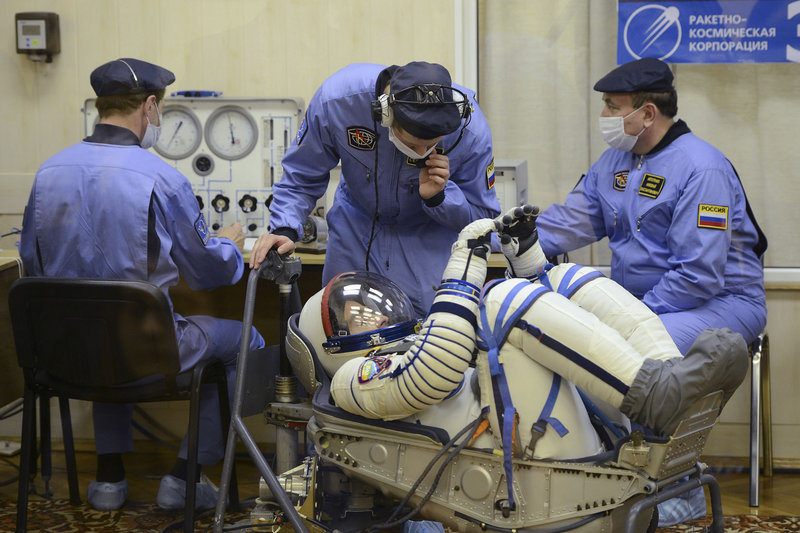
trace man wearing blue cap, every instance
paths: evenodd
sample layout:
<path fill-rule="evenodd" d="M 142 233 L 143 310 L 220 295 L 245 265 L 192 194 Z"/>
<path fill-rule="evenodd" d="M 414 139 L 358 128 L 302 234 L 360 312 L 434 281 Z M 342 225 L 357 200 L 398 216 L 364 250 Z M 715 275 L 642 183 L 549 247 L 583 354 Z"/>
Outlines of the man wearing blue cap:
<path fill-rule="evenodd" d="M 595 84 L 594 89 L 603 93 L 604 108 L 599 119 L 600 132 L 611 148 L 605 151 L 568 195 L 564 203 L 551 205 L 537 220 L 542 249 L 551 257 L 608 237 L 612 254 L 611 277 L 640 299 L 659 316 L 683 355 L 704 329 L 729 327 L 751 343 L 766 325 L 766 310 L 761 257 L 768 244 L 756 221 L 734 168 L 719 150 L 692 134 L 685 121 L 673 119 L 677 113 L 677 97 L 670 68 L 660 60 L 648 57 L 618 66 Z M 681 510 L 682 501 L 674 500 L 659 507 L 663 526 L 706 514 L 701 491 L 692 509 Z"/>
<path fill-rule="evenodd" d="M 294 250 L 294 242 L 303 236 L 302 225 L 320 197 L 325 194 L 331 170 L 341 163 L 341 177 L 332 207 L 327 214 L 329 237 L 322 284 L 343 271 L 368 270 L 392 278 L 409 296 L 419 317 L 424 316 L 433 300 L 432 287 L 438 286 L 452 246 L 461 228 L 476 219 L 498 216 L 500 206 L 495 193 L 491 132 L 471 90 L 452 84 L 448 71 L 442 65 L 415 61 L 404 66 L 363 64 L 348 65 L 327 79 L 312 98 L 294 141 L 282 161 L 284 176 L 275 186 L 270 211 L 270 233 L 260 237 L 251 254 L 250 266 L 256 268 L 271 247 L 283 254 Z"/>
<path fill-rule="evenodd" d="M 146 280 L 160 287 L 166 294 L 182 277 L 191 288 L 198 290 L 237 283 L 245 268 L 240 250 L 245 238 L 239 223 L 220 229 L 218 238 L 211 238 L 188 179 L 147 149 L 156 144 L 160 130 L 160 109 L 166 87 L 176 79 L 171 71 L 130 57 L 107 62 L 93 71 L 89 80 L 97 95 L 96 106 L 100 118 L 91 136 L 49 158 L 38 170 L 25 212 L 20 253 L 29 276 L 78 277 Z M 93 403 L 93 413 L 96 449 L 98 456 L 97 479 L 88 486 L 87 500 L 98 510 L 120 509 L 127 497 L 128 489 L 121 453 L 133 452 L 131 421 L 133 405 Z M 206 359 L 219 359 L 226 363 L 230 392 L 233 388 L 242 323 L 205 316 L 184 316 L 173 314 L 183 371 Z M 216 464 L 225 454 L 215 387 L 209 384 L 201 393 L 200 435 L 198 461 L 204 465 Z M 185 507 L 187 438 L 183 438 L 175 468 L 161 480 L 157 501 L 162 508 L 176 509 Z M 216 507 L 217 490 L 208 483 L 197 483 L 196 508 L 205 509 Z M 251 351 L 264 347 L 263 338 L 253 329 Z"/>

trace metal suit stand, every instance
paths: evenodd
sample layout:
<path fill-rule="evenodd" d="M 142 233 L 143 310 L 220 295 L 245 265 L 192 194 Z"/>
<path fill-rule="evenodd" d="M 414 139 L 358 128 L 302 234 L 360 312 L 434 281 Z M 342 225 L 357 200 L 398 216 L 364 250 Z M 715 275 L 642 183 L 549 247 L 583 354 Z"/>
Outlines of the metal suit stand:
<path fill-rule="evenodd" d="M 243 421 L 242 415 L 245 399 L 246 377 L 256 292 L 258 279 L 262 278 L 275 281 L 280 287 L 292 285 L 300 275 L 301 267 L 300 260 L 292 257 L 280 257 L 274 249 L 269 252 L 259 269 L 251 271 L 248 278 L 243 319 L 243 328 L 238 361 L 233 405 L 219 490 L 219 495 L 213 523 L 213 532 L 222 533 L 226 503 L 225 499 L 231 479 L 235 459 L 236 437 L 240 438 L 269 488 L 272 494 L 296 532 L 308 533 L 306 526 L 266 461 Z M 281 324 L 282 332 L 280 343 L 282 347 L 285 324 Z M 287 291 L 281 287 L 282 300 Z M 288 301 L 282 301 L 282 307 L 286 307 Z M 283 372 L 287 363 L 281 362 Z"/>

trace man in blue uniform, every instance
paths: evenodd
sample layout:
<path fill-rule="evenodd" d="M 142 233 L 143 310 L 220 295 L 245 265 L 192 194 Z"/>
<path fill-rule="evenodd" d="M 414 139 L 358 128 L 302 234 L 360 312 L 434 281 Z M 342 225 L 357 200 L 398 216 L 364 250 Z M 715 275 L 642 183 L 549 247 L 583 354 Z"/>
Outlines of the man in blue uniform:
<path fill-rule="evenodd" d="M 189 182 L 182 174 L 146 149 L 156 144 L 160 129 L 160 108 L 166 87 L 176 79 L 171 71 L 131 57 L 105 63 L 93 71 L 89 80 L 98 97 L 95 103 L 100 117 L 92 135 L 48 159 L 38 170 L 25 212 L 20 251 L 27 273 L 32 276 L 86 277 L 147 280 L 166 292 L 182 277 L 193 290 L 209 289 L 238 282 L 245 268 L 240 250 L 245 237 L 238 223 L 220 230 L 218 238 L 211 238 Z M 88 486 L 88 500 L 96 509 L 115 510 L 124 505 L 128 489 L 121 453 L 132 452 L 131 405 L 94 403 L 93 410 L 96 449 L 98 456 L 97 479 Z M 205 316 L 185 316 L 174 314 L 182 371 L 207 358 L 225 361 L 232 391 L 242 323 Z M 213 385 L 201 392 L 199 463 L 209 465 L 218 462 L 224 454 L 216 392 Z M 163 508 L 181 508 L 185 506 L 187 438 L 183 439 L 175 467 L 161 482 L 157 500 Z M 213 508 L 216 504 L 216 490 L 209 483 L 197 483 L 197 508 Z M 262 348 L 265 342 L 254 329 L 251 350 Z"/>
<path fill-rule="evenodd" d="M 732 165 L 719 150 L 694 135 L 683 120 L 673 120 L 677 112 L 677 97 L 670 68 L 658 59 L 644 58 L 617 67 L 595 84 L 594 89 L 603 93 L 604 108 L 600 118 L 600 131 L 611 148 L 605 151 L 562 203 L 550 206 L 538 218 L 541 246 L 548 257 L 560 254 L 608 237 L 612 254 L 611 277 L 657 313 L 680 350 L 684 355 L 703 329 L 726 327 L 741 334 L 749 344 L 767 324 L 761 257 L 768 244 L 749 207 L 744 190 Z M 691 517 L 691 512 L 668 520 L 669 510 L 660 506 L 662 525 Z"/>
<path fill-rule="evenodd" d="M 463 227 L 475 219 L 497 217 L 500 207 L 494 189 L 494 168 L 490 130 L 472 91 L 452 84 L 448 71 L 441 65 L 415 61 L 406 65 L 385 67 L 372 64 L 352 64 L 329 77 L 312 98 L 294 141 L 282 161 L 284 176 L 275 186 L 270 211 L 270 233 L 259 237 L 251 255 L 251 267 L 257 268 L 270 248 L 276 247 L 280 253 L 289 253 L 302 235 L 302 224 L 326 189 L 330 171 L 341 162 L 341 176 L 333 206 L 327 214 L 329 238 L 322 282 L 326 284 L 332 277 L 344 271 L 363 270 L 375 271 L 395 281 L 409 297 L 420 318 L 427 312 L 449 256 L 450 247 Z"/>

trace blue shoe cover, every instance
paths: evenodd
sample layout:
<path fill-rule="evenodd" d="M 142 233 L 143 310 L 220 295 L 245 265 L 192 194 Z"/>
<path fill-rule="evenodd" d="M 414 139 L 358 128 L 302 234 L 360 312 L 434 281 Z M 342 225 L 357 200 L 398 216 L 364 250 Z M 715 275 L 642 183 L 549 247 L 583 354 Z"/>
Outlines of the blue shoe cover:
<path fill-rule="evenodd" d="M 702 487 L 698 487 L 676 497 L 658 504 L 659 520 L 658 527 L 667 527 L 706 516 L 706 504 L 705 495 Z"/>
<path fill-rule="evenodd" d="M 124 478 L 121 482 L 99 482 L 95 480 L 90 483 L 87 489 L 87 499 L 89 503 L 94 509 L 102 511 L 110 511 L 120 509 L 126 501 L 128 493 L 128 483 Z"/>
<path fill-rule="evenodd" d="M 407 521 L 403 526 L 403 533 L 444 533 L 445 530 L 442 524 L 438 522 L 427 520 L 421 521 Z"/>
<path fill-rule="evenodd" d="M 161 480 L 157 498 L 157 503 L 160 508 L 168 510 L 179 509 L 183 509 L 186 504 L 186 482 L 172 475 L 166 475 Z M 195 504 L 195 510 L 201 510 L 212 509 L 216 507 L 218 495 L 218 489 L 209 481 L 205 478 L 202 482 L 196 483 Z"/>

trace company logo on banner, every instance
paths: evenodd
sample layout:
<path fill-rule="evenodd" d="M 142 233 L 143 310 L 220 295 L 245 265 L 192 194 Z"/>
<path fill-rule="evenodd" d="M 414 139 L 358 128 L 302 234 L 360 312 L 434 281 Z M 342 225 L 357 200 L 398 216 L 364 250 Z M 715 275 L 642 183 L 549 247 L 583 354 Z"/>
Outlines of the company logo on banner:
<path fill-rule="evenodd" d="M 630 0 L 618 0 L 618 33 L 617 60 L 619 64 L 644 57 L 655 57 L 671 63 L 715 63 L 800 62 L 800 0 L 681 0 L 669 2 L 646 2 Z"/>

